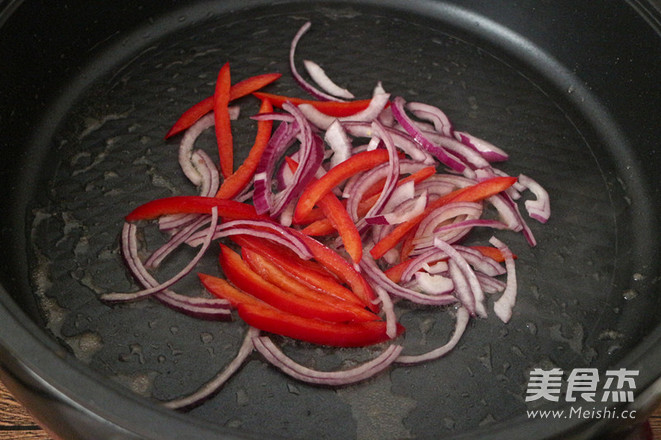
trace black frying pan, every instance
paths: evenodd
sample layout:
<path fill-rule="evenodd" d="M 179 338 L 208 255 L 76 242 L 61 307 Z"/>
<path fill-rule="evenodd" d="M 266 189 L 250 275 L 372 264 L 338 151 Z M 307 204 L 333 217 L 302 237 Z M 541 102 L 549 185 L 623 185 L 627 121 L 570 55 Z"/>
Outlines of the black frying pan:
<path fill-rule="evenodd" d="M 0 53 L 5 65 L 0 72 L 2 143 L 2 264 L 1 352 L 3 379 L 45 425 L 64 438 L 142 438 L 169 439 L 234 437 L 339 438 L 604 438 L 607 431 L 617 438 L 646 414 L 658 397 L 661 359 L 659 313 L 659 168 L 661 42 L 658 12 L 650 2 L 493 2 L 458 1 L 316 2 L 104 2 L 5 2 L 0 13 Z M 518 255 L 519 300 L 512 321 L 506 326 L 494 317 L 472 322 L 459 347 L 446 358 L 419 367 L 398 367 L 362 384 L 334 390 L 293 382 L 255 355 L 215 397 L 183 415 L 160 408 L 156 402 L 191 392 L 216 373 L 235 352 L 244 330 L 240 322 L 220 323 L 191 319 L 152 301 L 112 307 L 97 300 L 101 292 L 134 288 L 122 265 L 117 242 L 124 215 L 134 206 L 156 197 L 194 192 L 176 168 L 176 142 L 161 139 L 181 111 L 211 93 L 218 68 L 227 60 L 240 77 L 278 70 L 286 75 L 268 91 L 301 95 L 287 73 L 286 56 L 293 33 L 307 19 L 314 25 L 299 47 L 300 59 L 309 58 L 329 67 L 332 77 L 366 97 L 379 79 L 391 93 L 440 105 L 459 127 L 494 142 L 512 155 L 504 170 L 533 176 L 548 189 L 554 207 L 548 225 L 530 224 L 540 244 L 534 250 L 513 233 L 507 240 Z M 586 418 L 543 420 L 527 417 L 525 410 L 539 406 L 524 402 L 529 371 L 536 368 L 638 369 L 635 421 Z M 451 316 L 416 310 L 402 317 L 409 343 L 444 341 L 453 326 Z M 314 354 L 318 367 L 332 368 L 368 355 L 365 350 L 333 351 L 286 343 L 287 353 L 304 362 Z M 237 144 L 250 145 L 250 125 L 238 126 Z M 213 255 L 201 263 L 210 273 L 216 267 Z M 179 290 L 201 291 L 191 278 Z M 213 151 L 212 137 L 200 141 Z"/>

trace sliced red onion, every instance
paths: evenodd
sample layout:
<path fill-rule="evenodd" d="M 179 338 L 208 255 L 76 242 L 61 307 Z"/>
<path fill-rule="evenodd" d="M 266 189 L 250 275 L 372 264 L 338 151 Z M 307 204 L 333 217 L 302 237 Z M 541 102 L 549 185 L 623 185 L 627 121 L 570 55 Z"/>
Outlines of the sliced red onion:
<path fill-rule="evenodd" d="M 188 129 L 186 131 L 182 137 L 179 149 L 179 163 L 182 170 L 186 176 L 195 186 L 199 186 L 202 181 L 202 177 L 196 166 L 192 161 L 193 150 L 195 142 L 202 132 L 214 125 L 214 117 L 213 113 L 209 113 L 198 120 Z"/>
<path fill-rule="evenodd" d="M 483 211 L 483 207 L 481 203 L 469 202 L 452 202 L 432 210 L 420 223 L 415 233 L 415 237 L 413 241 L 415 253 L 419 253 L 424 249 L 428 248 L 433 245 L 433 239 L 439 237 L 448 242 L 455 242 L 464 236 L 469 232 L 470 228 L 461 228 L 457 230 L 449 229 L 437 232 L 441 225 L 454 219 L 454 221 L 475 220 L 481 216 Z"/>
<path fill-rule="evenodd" d="M 487 168 L 491 167 L 490 163 L 477 151 L 467 146 L 453 137 L 449 137 L 439 133 L 434 132 L 432 133 L 422 130 L 421 130 L 428 139 L 438 146 L 443 148 L 467 165 L 473 170 Z M 469 173 L 469 177 L 475 174 Z"/>
<path fill-rule="evenodd" d="M 433 235 L 426 240 L 422 240 L 416 241 L 415 247 L 411 253 L 412 256 L 428 250 L 433 247 L 433 238 L 438 237 L 451 244 L 455 243 L 468 234 L 474 227 L 483 227 L 500 230 L 504 229 L 508 229 L 506 225 L 499 221 L 487 219 L 470 219 L 455 222 L 436 228 Z"/>
<path fill-rule="evenodd" d="M 408 102 L 406 108 L 419 118 L 431 122 L 437 132 L 449 137 L 453 135 L 453 127 L 451 121 L 447 116 L 440 108 L 427 104 L 419 102 Z"/>
<path fill-rule="evenodd" d="M 229 319 L 230 315 L 229 308 L 229 302 L 225 300 L 217 298 L 211 298 L 191 297 L 178 294 L 170 290 L 166 290 L 156 293 L 154 297 L 170 307 L 192 316 L 203 319 L 222 320 Z M 146 269 L 142 263 L 138 254 L 137 235 L 137 226 L 133 223 L 125 222 L 122 232 L 122 252 L 128 267 L 131 273 L 142 286 L 146 288 L 158 285 L 159 283 Z"/>
<path fill-rule="evenodd" d="M 367 212 L 366 217 L 370 217 L 380 213 L 385 205 L 387 203 L 396 187 L 398 178 L 400 174 L 400 162 L 395 145 L 392 139 L 381 123 L 376 120 L 372 122 L 372 129 L 373 137 L 381 139 L 388 153 L 388 171 L 384 185 L 379 196 L 373 206 Z"/>
<path fill-rule="evenodd" d="M 202 150 L 197 150 L 193 153 L 192 162 L 196 164 L 196 169 L 199 171 L 202 178 L 200 185 L 199 184 L 200 191 L 199 195 L 207 197 L 213 197 L 217 192 L 220 184 L 219 177 L 219 173 L 218 169 L 210 157 Z M 198 214 L 175 214 L 163 216 L 158 219 L 159 229 L 166 232 L 171 232 L 181 228 L 190 227 L 198 218 Z M 147 263 L 148 267 L 151 264 Z"/>
<path fill-rule="evenodd" d="M 157 268 L 163 260 L 181 245 L 185 243 L 200 228 L 209 222 L 208 216 L 204 215 L 197 215 L 197 219 L 191 223 L 182 228 L 171 236 L 169 240 L 163 245 L 152 253 L 145 262 L 145 266 L 149 268 Z"/>
<path fill-rule="evenodd" d="M 475 299 L 475 311 L 479 317 L 487 317 L 487 312 L 484 303 L 485 298 L 482 290 L 474 271 L 465 259 L 456 249 L 446 242 L 435 237 L 433 244 L 447 254 L 450 258 L 450 262 L 456 263 L 458 268 L 465 278 Z M 452 264 L 449 269 L 452 271 Z"/>
<path fill-rule="evenodd" d="M 464 273 L 453 259 L 448 259 L 449 275 L 452 280 L 454 288 L 454 294 L 459 300 L 463 307 L 465 307 L 469 312 L 471 316 L 476 316 L 477 304 L 475 295 Z"/>
<path fill-rule="evenodd" d="M 318 170 L 323 159 L 323 141 L 312 130 L 308 122 L 298 108 L 288 103 L 283 104 L 283 109 L 291 114 L 295 119 L 295 124 L 280 125 L 272 137 L 258 165 L 254 179 L 254 204 L 258 213 L 268 212 L 273 217 L 278 217 L 294 198 L 301 192 L 314 176 Z M 272 193 L 271 184 L 277 161 L 298 136 L 300 143 L 299 165 L 294 174 L 292 184 L 276 194 Z"/>
<path fill-rule="evenodd" d="M 302 89 L 307 93 L 320 100 L 341 101 L 342 100 L 319 90 L 304 79 L 297 70 L 295 60 L 295 53 L 299 42 L 302 37 L 311 27 L 311 22 L 308 21 L 298 30 L 291 42 L 289 54 L 289 65 L 292 76 Z"/>
<path fill-rule="evenodd" d="M 416 284 L 424 293 L 432 295 L 449 294 L 454 290 L 454 284 L 451 278 L 438 274 L 431 274 L 427 272 L 417 271 L 415 275 Z"/>
<path fill-rule="evenodd" d="M 276 129 L 271 137 L 256 169 L 253 181 L 254 188 L 253 201 L 257 213 L 262 214 L 269 212 L 273 204 L 272 181 L 277 161 L 284 152 L 292 145 L 296 138 L 297 128 L 294 123 L 281 123 Z"/>
<path fill-rule="evenodd" d="M 299 109 L 312 124 L 321 129 L 326 130 L 335 120 L 346 121 L 369 122 L 375 121 L 389 102 L 390 94 L 385 93 L 374 95 L 371 99 L 368 107 L 350 116 L 340 117 L 329 116 L 323 113 L 310 104 L 305 103 L 297 105 Z"/>
<path fill-rule="evenodd" d="M 536 240 L 531 230 L 521 215 L 518 205 L 513 201 L 509 195 L 505 193 L 501 193 L 490 197 L 488 200 L 498 211 L 504 223 L 510 225 L 510 223 L 518 223 L 519 227 L 511 227 L 512 230 L 517 231 L 521 231 L 529 244 L 532 247 L 536 246 Z"/>
<path fill-rule="evenodd" d="M 476 275 L 484 292 L 492 294 L 504 291 L 506 287 L 506 283 L 493 277 L 480 272 L 476 272 Z"/>
<path fill-rule="evenodd" d="M 249 235 L 266 239 L 276 242 L 290 249 L 300 257 L 306 260 L 312 258 L 312 254 L 305 242 L 301 239 L 289 229 L 273 221 L 261 220 L 232 220 L 216 226 L 213 235 L 213 239 L 217 239 L 237 235 Z M 203 238 L 200 233 L 196 233 L 189 238 L 187 243 L 192 246 L 197 245 Z"/>
<path fill-rule="evenodd" d="M 459 245 L 454 245 L 455 248 L 477 272 L 480 272 L 490 276 L 496 276 L 505 274 L 506 271 L 501 264 L 477 250 L 472 248 Z"/>
<path fill-rule="evenodd" d="M 396 189 L 384 209 L 385 212 L 376 216 L 366 217 L 365 221 L 369 224 L 394 225 L 402 223 L 419 215 L 424 212 L 429 199 L 426 191 L 416 197 L 414 195 L 414 182 L 410 181 Z M 412 196 L 408 197 L 409 186 Z"/>
<path fill-rule="evenodd" d="M 335 371 L 322 371 L 311 369 L 296 362 L 283 353 L 268 336 L 261 336 L 253 339 L 254 347 L 272 364 L 293 378 L 310 383 L 335 386 L 356 383 L 369 378 L 388 368 L 401 352 L 403 347 L 399 345 L 390 345 L 377 357 L 359 366 L 347 370 Z"/>
<path fill-rule="evenodd" d="M 164 406 L 171 409 L 179 409 L 190 408 L 203 402 L 217 392 L 224 384 L 242 365 L 254 349 L 253 341 L 259 334 L 259 330 L 250 327 L 247 332 L 239 349 L 234 359 L 210 381 L 193 393 L 184 397 L 164 402 Z"/>
<path fill-rule="evenodd" d="M 162 291 L 173 285 L 191 272 L 206 252 L 210 245 L 214 235 L 214 231 L 218 222 L 218 217 L 217 208 L 213 207 L 211 215 L 211 223 L 207 230 L 204 241 L 195 257 L 177 274 L 168 280 L 158 284 L 136 292 L 126 293 L 110 293 L 101 295 L 101 299 L 108 302 L 131 301 L 139 299 Z"/>
<path fill-rule="evenodd" d="M 427 295 L 409 288 L 398 285 L 388 278 L 382 270 L 378 266 L 371 256 L 364 254 L 360 264 L 361 269 L 365 276 L 375 284 L 386 290 L 390 294 L 402 298 L 407 299 L 415 303 L 427 305 L 447 305 L 456 302 L 457 298 L 451 295 Z"/>
<path fill-rule="evenodd" d="M 505 289 L 501 296 L 494 304 L 494 311 L 499 318 L 505 323 L 509 322 L 512 316 L 512 310 L 516 302 L 517 290 L 516 268 L 512 253 L 506 244 L 495 237 L 493 237 L 489 240 L 491 244 L 499 249 L 505 258 L 505 264 L 507 271 L 507 281 Z"/>
<path fill-rule="evenodd" d="M 347 198 L 347 211 L 355 222 L 359 221 L 358 212 L 358 207 L 361 201 L 364 197 L 365 191 L 381 180 L 387 178 L 392 169 L 388 163 L 384 163 L 379 165 L 371 170 L 359 174 L 348 180 L 344 187 L 343 193 L 343 197 Z M 400 160 L 400 173 L 407 174 L 414 173 L 426 167 L 425 164 L 408 160 Z"/>
<path fill-rule="evenodd" d="M 303 60 L 304 66 L 312 79 L 322 90 L 331 95 L 338 98 L 351 99 L 355 98 L 354 94 L 345 88 L 339 86 L 328 77 L 323 68 L 313 61 L 309 60 Z"/>
<path fill-rule="evenodd" d="M 390 339 L 394 339 L 397 335 L 397 318 L 395 313 L 394 306 L 392 299 L 388 294 L 383 288 L 379 286 L 375 286 L 374 290 L 378 297 L 379 301 L 381 305 L 381 310 L 385 316 L 386 322 L 386 333 Z"/>
<path fill-rule="evenodd" d="M 431 165 L 436 164 L 435 159 L 428 153 L 420 148 L 419 144 L 407 133 L 395 129 L 384 124 L 382 124 L 391 136 L 397 147 L 409 156 L 411 160 L 423 163 L 427 165 Z M 371 129 L 371 124 L 366 122 L 350 121 L 342 121 L 342 125 L 348 133 L 354 136 L 368 138 L 372 136 Z"/>
<path fill-rule="evenodd" d="M 437 158 L 440 162 L 456 172 L 462 172 L 468 167 L 453 155 L 446 151 L 443 147 L 436 145 L 429 140 L 421 130 L 420 131 L 406 113 L 404 107 L 406 103 L 402 97 L 395 97 L 391 105 L 393 115 L 397 121 L 405 130 L 423 149 Z"/>
<path fill-rule="evenodd" d="M 537 182 L 531 178 L 523 174 L 519 174 L 518 181 L 535 195 L 536 200 L 528 200 L 524 203 L 530 217 L 542 223 L 546 223 L 550 216 L 551 212 L 549 195 L 545 189 Z"/>
<path fill-rule="evenodd" d="M 251 116 L 251 119 L 258 121 L 265 121 L 263 120 L 272 121 L 276 121 L 292 123 L 294 122 L 294 118 L 291 114 L 282 112 L 269 112 L 265 113 L 259 113 Z"/>
<path fill-rule="evenodd" d="M 330 166 L 331 168 L 343 162 L 347 159 L 352 156 L 352 143 L 341 123 L 337 119 L 334 122 L 330 124 L 324 135 L 324 139 L 333 152 L 330 162 Z"/>
<path fill-rule="evenodd" d="M 278 193 L 273 198 L 273 204 L 270 210 L 271 216 L 278 216 L 294 198 L 298 196 L 313 178 L 319 169 L 323 159 L 323 141 L 313 132 L 311 127 L 307 122 L 303 114 L 294 106 L 289 103 L 285 103 L 282 108 L 291 113 L 296 120 L 299 130 L 298 135 L 300 143 L 300 147 L 298 161 L 299 165 L 294 173 L 292 184 Z"/>
<path fill-rule="evenodd" d="M 508 160 L 509 156 L 506 152 L 492 144 L 484 140 L 465 132 L 455 131 L 454 136 L 461 142 L 467 146 L 477 151 L 489 162 L 499 162 Z"/>
<path fill-rule="evenodd" d="M 469 312 L 463 307 L 459 307 L 456 312 L 456 318 L 455 328 L 449 341 L 444 345 L 421 355 L 400 355 L 394 362 L 409 365 L 415 364 L 439 358 L 450 352 L 458 343 L 466 329 L 470 318 Z"/>

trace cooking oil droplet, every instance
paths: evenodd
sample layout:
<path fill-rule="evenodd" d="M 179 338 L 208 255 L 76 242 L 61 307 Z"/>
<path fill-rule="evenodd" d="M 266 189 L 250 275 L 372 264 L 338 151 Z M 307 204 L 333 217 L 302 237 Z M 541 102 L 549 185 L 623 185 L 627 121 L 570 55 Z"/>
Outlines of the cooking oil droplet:
<path fill-rule="evenodd" d="M 610 346 L 607 351 L 607 353 L 610 357 L 611 356 L 615 353 L 621 349 L 621 346 L 617 344 Z"/>
<path fill-rule="evenodd" d="M 625 291 L 624 291 L 622 295 L 624 299 L 628 301 L 633 299 L 637 297 L 638 293 L 633 289 L 629 289 Z"/>
<path fill-rule="evenodd" d="M 526 322 L 526 327 L 531 335 L 536 335 L 537 333 L 537 328 L 536 324 L 532 322 L 528 322 L 527 324 Z"/>
<path fill-rule="evenodd" d="M 446 428 L 450 430 L 454 430 L 456 425 L 456 423 L 454 419 L 447 417 L 443 419 L 443 423 Z"/>

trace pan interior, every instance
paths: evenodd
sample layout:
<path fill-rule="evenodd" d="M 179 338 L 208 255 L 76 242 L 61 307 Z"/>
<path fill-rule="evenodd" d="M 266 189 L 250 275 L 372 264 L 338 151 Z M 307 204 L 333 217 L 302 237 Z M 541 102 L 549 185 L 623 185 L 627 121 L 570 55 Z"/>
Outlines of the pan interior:
<path fill-rule="evenodd" d="M 519 297 L 513 320 L 506 326 L 494 316 L 473 321 L 458 348 L 444 359 L 415 367 L 396 367 L 362 384 L 335 389 L 305 385 L 288 378 L 255 355 L 215 397 L 189 412 L 191 417 L 264 435 L 297 438 L 400 438 L 456 434 L 510 420 L 528 408 L 524 400 L 528 372 L 534 367 L 567 369 L 590 366 L 603 370 L 623 359 L 630 345 L 655 324 L 642 318 L 633 324 L 630 317 L 653 304 L 648 298 L 655 276 L 640 249 L 656 231 L 629 232 L 637 196 L 628 191 L 635 172 L 622 176 L 617 163 L 630 161 L 596 134 L 570 96 L 573 90 L 559 90 L 535 68 L 497 52 L 488 42 L 468 38 L 444 22 L 436 25 L 383 11 L 331 6 L 314 10 L 262 10 L 215 16 L 166 34 L 127 57 L 105 63 L 111 67 L 97 75 L 64 114 L 50 145 L 32 203 L 29 224 L 31 281 L 48 331 L 90 368 L 150 399 L 163 400 L 190 393 L 214 375 L 234 355 L 245 330 L 240 322 L 220 323 L 196 320 L 170 310 L 153 300 L 112 307 L 97 300 L 100 293 L 137 289 L 124 268 L 118 242 L 124 216 L 131 208 L 154 198 L 196 192 L 179 171 L 176 159 L 179 137 L 165 142 L 162 137 L 183 110 L 211 94 L 219 67 L 229 60 L 235 80 L 274 70 L 286 74 L 268 91 L 303 96 L 287 73 L 286 56 L 293 33 L 308 19 L 313 27 L 299 45 L 298 59 L 311 59 L 321 64 L 336 82 L 347 85 L 360 97 L 369 97 L 378 80 L 391 94 L 436 105 L 445 111 L 458 128 L 488 140 L 506 150 L 512 158 L 501 167 L 512 175 L 526 174 L 538 180 L 550 193 L 553 213 L 548 225 L 529 222 L 539 244 L 531 249 L 517 233 L 496 234 L 518 254 Z M 452 313 L 410 308 L 401 317 L 411 351 L 445 342 L 453 326 Z M 339 368 L 373 355 L 373 350 L 329 350 L 284 341 L 284 347 L 294 358 L 319 368 Z M 239 164 L 252 142 L 254 123 L 244 117 L 233 125 Z M 176 287 L 180 293 L 201 294 L 200 286 L 193 276 Z M 174 273 L 193 253 L 168 260 L 161 274 Z M 200 271 L 218 273 L 214 254 L 202 261 Z M 215 142 L 210 131 L 197 144 L 213 154 Z M 242 115 L 257 112 L 255 100 L 240 100 Z M 158 234 L 149 229 L 144 240 L 159 240 Z"/>

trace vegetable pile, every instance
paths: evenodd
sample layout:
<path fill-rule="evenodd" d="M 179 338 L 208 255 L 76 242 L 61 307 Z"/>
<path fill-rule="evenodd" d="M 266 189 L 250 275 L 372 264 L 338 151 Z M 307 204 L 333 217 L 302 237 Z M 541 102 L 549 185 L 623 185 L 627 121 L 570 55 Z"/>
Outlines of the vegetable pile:
<path fill-rule="evenodd" d="M 282 76 L 277 73 L 260 75 L 232 83 L 229 63 L 220 68 L 214 93 L 183 113 L 165 137 L 181 136 L 177 159 L 185 176 L 198 188 L 199 195 L 159 198 L 137 207 L 126 216 L 121 241 L 126 264 L 143 289 L 136 292 L 103 294 L 103 301 L 120 302 L 152 297 L 175 309 L 203 319 L 230 320 L 234 311 L 247 325 L 245 340 L 235 358 L 210 382 L 192 394 L 166 403 L 172 409 L 194 406 L 217 390 L 254 350 L 285 373 L 302 381 L 336 386 L 361 381 L 395 364 L 414 364 L 442 357 L 458 343 L 471 317 L 488 317 L 488 295 L 500 295 L 493 303 L 494 314 L 506 323 L 511 319 L 517 291 L 514 254 L 504 242 L 492 235 L 488 243 L 469 246 L 467 238 L 474 228 L 521 232 L 532 247 L 537 243 L 517 203 L 525 191 L 532 194 L 523 204 L 529 217 L 543 223 L 550 217 L 549 197 L 541 185 L 526 175 L 510 176 L 492 165 L 509 159 L 506 152 L 486 141 L 455 129 L 446 114 L 435 106 L 390 95 L 379 82 L 370 99 L 358 100 L 350 91 L 336 85 L 314 61 L 304 61 L 311 84 L 296 70 L 295 49 L 311 25 L 307 22 L 292 39 L 289 56 L 290 73 L 310 99 L 274 95 L 261 90 Z M 455 330 L 446 344 L 422 355 L 403 355 L 403 326 L 397 322 L 397 304 L 404 301 L 455 313 Z M 356 368 L 338 371 L 317 371 L 296 363 L 281 351 L 269 334 L 327 346 L 354 347 L 383 344 L 381 354 Z M 261 102 L 259 113 L 250 117 L 256 122 L 256 137 L 247 157 L 238 168 L 234 168 L 232 121 L 238 117 L 237 99 L 251 95 Z M 192 271 L 208 251 L 218 252 L 219 273 L 198 273 L 201 284 L 213 295 L 196 297 L 177 293 L 171 288 Z M 176 276 L 160 282 L 152 275 L 162 261 L 182 246 L 198 247 L 197 254 Z M 169 239 L 145 259 L 138 251 L 138 229 L 154 222 Z M 218 163 L 194 144 L 202 132 L 213 127 L 218 143 Z"/>

